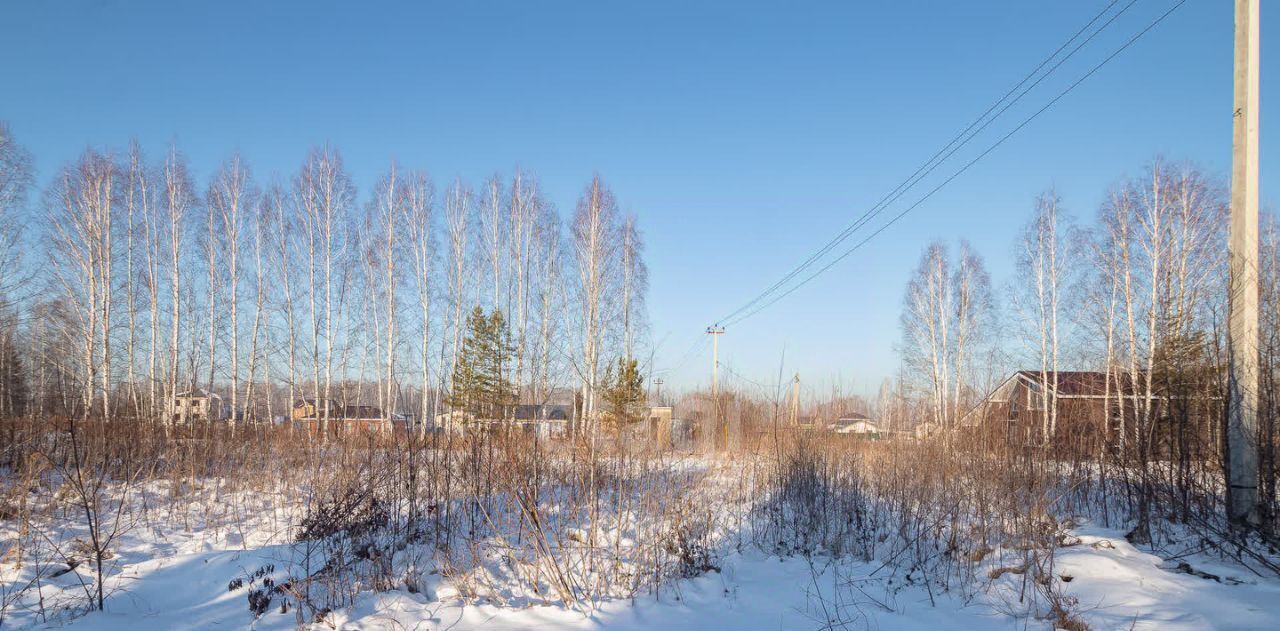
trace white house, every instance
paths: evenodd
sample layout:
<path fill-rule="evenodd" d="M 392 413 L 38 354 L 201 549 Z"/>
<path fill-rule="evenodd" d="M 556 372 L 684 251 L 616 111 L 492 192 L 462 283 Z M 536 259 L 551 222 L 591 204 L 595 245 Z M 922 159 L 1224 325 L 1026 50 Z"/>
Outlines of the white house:
<path fill-rule="evenodd" d="M 870 421 L 858 420 L 845 424 L 838 422 L 833 425 L 833 432 L 840 434 L 869 435 L 881 434 L 881 430 L 877 425 Z"/>
<path fill-rule="evenodd" d="M 177 393 L 170 402 L 168 413 L 170 419 L 174 422 L 183 423 L 197 421 L 215 421 L 226 420 L 228 416 L 222 397 L 215 393 L 208 392 L 203 389 L 196 388 L 188 391 Z"/>
<path fill-rule="evenodd" d="M 829 426 L 830 431 L 840 434 L 858 435 L 868 437 L 878 437 L 882 432 L 878 425 L 867 415 L 857 412 L 851 412 L 842 416 Z"/>

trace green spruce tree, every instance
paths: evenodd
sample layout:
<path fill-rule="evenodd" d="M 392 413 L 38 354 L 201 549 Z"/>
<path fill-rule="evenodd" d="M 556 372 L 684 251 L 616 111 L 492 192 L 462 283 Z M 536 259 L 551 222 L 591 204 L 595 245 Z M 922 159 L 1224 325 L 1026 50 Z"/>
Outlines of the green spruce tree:
<path fill-rule="evenodd" d="M 507 375 L 509 362 L 514 350 L 509 327 L 501 311 L 495 309 L 487 315 L 481 307 L 477 305 L 467 317 L 467 332 L 453 376 L 453 386 L 449 401 L 450 405 L 469 414 L 474 418 L 492 420 L 505 419 L 515 400 L 515 390 Z"/>
<path fill-rule="evenodd" d="M 643 376 L 639 370 L 637 361 L 633 359 L 619 358 L 616 363 L 609 366 L 606 375 L 606 390 L 604 394 L 606 406 L 606 420 L 614 431 L 620 431 L 642 419 L 645 396 L 643 388 Z"/>

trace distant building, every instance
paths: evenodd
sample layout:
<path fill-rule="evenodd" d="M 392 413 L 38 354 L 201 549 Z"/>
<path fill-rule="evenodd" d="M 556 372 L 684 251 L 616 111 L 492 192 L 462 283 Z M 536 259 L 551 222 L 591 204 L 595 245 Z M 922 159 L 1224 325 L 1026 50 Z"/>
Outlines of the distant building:
<path fill-rule="evenodd" d="M 473 419 L 472 415 L 462 410 L 451 410 L 434 415 L 433 426 L 436 431 L 451 433 L 462 433 Z"/>
<path fill-rule="evenodd" d="M 221 397 L 215 393 L 211 393 L 203 389 L 197 388 L 175 394 L 170 402 L 168 413 L 172 422 L 183 423 L 201 421 L 220 421 L 229 418 Z"/>
<path fill-rule="evenodd" d="M 380 420 L 386 418 L 381 408 L 376 406 L 364 405 L 346 405 L 341 407 L 340 411 L 339 418 L 346 420 Z"/>
<path fill-rule="evenodd" d="M 299 421 L 323 418 L 336 418 L 338 415 L 338 407 L 332 400 L 326 399 L 304 399 L 295 400 L 292 410 L 292 420 Z"/>
<path fill-rule="evenodd" d="M 673 446 L 673 442 L 676 438 L 673 415 L 673 408 L 669 406 L 652 406 L 647 409 L 645 431 L 654 444 L 662 448 L 668 448 Z"/>
<path fill-rule="evenodd" d="M 297 424 L 313 432 L 318 431 L 322 423 L 328 423 L 327 430 L 333 432 L 340 431 L 362 431 L 378 433 L 388 433 L 398 429 L 403 430 L 407 429 L 409 420 L 408 416 L 392 413 L 389 419 L 381 407 L 369 405 L 339 405 L 329 399 L 300 399 L 294 403 L 292 411 L 292 420 Z"/>
<path fill-rule="evenodd" d="M 856 435 L 868 438 L 878 438 L 882 437 L 882 431 L 874 421 L 868 415 L 858 412 L 844 414 L 829 426 L 831 431 L 838 434 Z"/>
<path fill-rule="evenodd" d="M 513 429 L 542 438 L 551 438 L 566 435 L 572 410 L 571 406 L 566 404 L 521 404 L 508 407 L 504 418 L 478 418 L 467 412 L 460 410 L 454 410 L 438 414 L 433 418 L 436 430 L 452 433 L 463 433 L 473 431 L 492 431 L 504 428 Z"/>
<path fill-rule="evenodd" d="M 1004 380 L 976 406 L 959 418 L 958 427 L 983 431 L 993 437 L 1014 444 L 1042 444 L 1046 417 L 1053 405 L 1054 439 L 1059 442 L 1065 439 L 1103 436 L 1109 439 L 1125 419 L 1134 419 L 1142 409 L 1158 424 L 1170 415 L 1170 397 L 1155 390 L 1148 401 L 1144 373 L 1140 373 L 1136 379 L 1128 372 L 1022 370 L 1014 373 Z M 1193 395 L 1173 399 L 1177 408 L 1202 420 L 1220 407 L 1220 399 L 1215 395 Z"/>
<path fill-rule="evenodd" d="M 572 414 L 572 406 L 565 404 L 523 404 L 514 406 L 510 422 L 526 434 L 536 435 L 540 438 L 562 437 L 568 433 L 568 423 Z"/>

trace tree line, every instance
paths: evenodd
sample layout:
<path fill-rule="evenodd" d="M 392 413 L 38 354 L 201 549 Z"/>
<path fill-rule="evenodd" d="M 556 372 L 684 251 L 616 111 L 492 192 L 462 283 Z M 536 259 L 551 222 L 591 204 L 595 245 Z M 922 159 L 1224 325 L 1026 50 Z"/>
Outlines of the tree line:
<path fill-rule="evenodd" d="M 462 362 L 473 311 L 502 327 L 511 350 L 501 363 L 500 381 L 511 384 L 511 402 L 543 403 L 574 390 L 581 419 L 595 419 L 602 413 L 606 367 L 637 355 L 646 338 L 644 241 L 635 215 L 624 211 L 598 174 L 585 187 L 566 223 L 532 174 L 494 175 L 475 185 L 456 178 L 439 190 L 428 173 L 391 163 L 367 194 L 360 196 L 339 151 L 327 146 L 311 149 L 293 175 L 259 178 L 242 155 L 230 155 L 201 183 L 176 146 L 153 160 L 136 141 L 122 151 L 88 148 L 37 189 L 30 152 L 0 125 L 0 415 L 163 419 L 173 395 L 195 387 L 219 393 L 246 422 L 281 417 L 297 398 L 376 403 L 387 419 L 398 413 L 423 419 L 448 407 L 457 381 L 469 377 Z"/>
<path fill-rule="evenodd" d="M 1113 184 L 1091 217 L 1073 218 L 1056 192 L 1039 195 L 1012 248 L 1016 274 L 1006 286 L 993 287 L 982 258 L 964 241 L 953 256 L 943 240 L 929 244 L 907 286 L 902 313 L 902 383 L 882 387 L 883 406 L 911 410 L 910 417 L 956 432 L 977 431 L 968 415 L 1001 380 L 1021 368 L 1052 384 L 1058 371 L 1091 371 L 1102 375 L 1105 417 L 1085 426 L 1080 418 L 1065 418 L 1056 389 L 1046 387 L 1033 402 L 1037 421 L 1029 442 L 1112 464 L 1134 478 L 1132 499 L 1144 525 L 1158 488 L 1171 491 L 1178 511 L 1186 517 L 1196 489 L 1221 488 L 1226 445 L 1227 315 L 1232 296 L 1227 257 L 1228 199 L 1225 183 L 1193 166 L 1156 160 L 1139 175 Z M 1276 423 L 1280 402 L 1280 257 L 1277 253 L 1278 226 L 1274 215 L 1263 218 L 1260 279 L 1260 373 L 1259 412 L 1260 492 L 1272 521 L 1277 508 Z"/>

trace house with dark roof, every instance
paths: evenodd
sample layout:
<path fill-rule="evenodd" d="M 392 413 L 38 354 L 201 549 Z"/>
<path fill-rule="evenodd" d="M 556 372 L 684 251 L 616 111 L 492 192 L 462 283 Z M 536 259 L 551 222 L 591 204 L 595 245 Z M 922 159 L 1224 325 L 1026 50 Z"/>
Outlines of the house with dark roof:
<path fill-rule="evenodd" d="M 568 421 L 572 411 L 571 406 L 566 404 L 521 404 L 514 406 L 513 413 L 514 420 L 523 422 L 528 421 Z"/>
<path fill-rule="evenodd" d="M 295 401 L 292 412 L 294 425 L 315 433 L 323 426 L 328 432 L 357 431 L 377 433 L 387 433 L 407 430 L 410 419 L 403 414 L 391 413 L 389 419 L 381 407 L 364 404 L 339 404 L 331 400 L 302 398 Z"/>
<path fill-rule="evenodd" d="M 1148 399 L 1146 384 L 1141 376 L 1136 379 L 1128 372 L 1019 370 L 1006 378 L 979 403 L 960 417 L 956 425 L 961 429 L 982 429 L 992 436 L 1002 436 L 1007 442 L 1031 444 L 1043 441 L 1047 419 L 1053 418 L 1055 437 L 1110 435 L 1127 418 L 1135 418 L 1140 410 L 1150 409 L 1150 418 L 1160 418 L 1168 398 L 1152 392 Z"/>
<path fill-rule="evenodd" d="M 879 438 L 882 432 L 880 428 L 870 416 L 861 412 L 846 412 L 835 421 L 829 425 L 830 431 L 839 434 L 855 435 L 868 438 Z"/>

